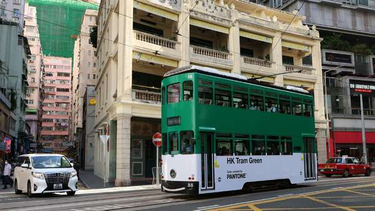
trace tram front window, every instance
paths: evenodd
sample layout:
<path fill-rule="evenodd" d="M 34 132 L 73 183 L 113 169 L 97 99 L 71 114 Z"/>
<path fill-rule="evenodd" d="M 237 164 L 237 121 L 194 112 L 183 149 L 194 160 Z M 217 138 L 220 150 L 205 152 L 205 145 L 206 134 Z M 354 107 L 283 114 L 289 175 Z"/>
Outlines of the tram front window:
<path fill-rule="evenodd" d="M 194 145 L 195 147 L 194 138 L 194 132 L 192 131 L 181 131 L 180 135 L 181 145 L 181 154 L 194 154 Z"/>

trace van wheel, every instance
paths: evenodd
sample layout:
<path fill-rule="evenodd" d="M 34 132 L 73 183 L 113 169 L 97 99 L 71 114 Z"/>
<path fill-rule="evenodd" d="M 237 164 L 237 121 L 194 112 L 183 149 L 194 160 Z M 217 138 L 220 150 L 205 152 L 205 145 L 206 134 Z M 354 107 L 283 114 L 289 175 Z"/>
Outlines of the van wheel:
<path fill-rule="evenodd" d="M 342 176 L 344 177 L 348 177 L 349 175 L 350 174 L 348 169 L 346 169 L 343 174 Z"/>
<path fill-rule="evenodd" d="M 68 197 L 69 196 L 71 196 L 75 195 L 76 192 L 74 191 L 71 191 L 67 192 Z"/>
<path fill-rule="evenodd" d="M 366 176 L 370 176 L 371 174 L 371 170 L 370 169 L 366 169 L 365 177 Z"/>
<path fill-rule="evenodd" d="M 32 195 L 31 184 L 29 180 L 27 187 L 27 193 L 28 197 L 30 197 L 31 199 Z"/>
<path fill-rule="evenodd" d="M 21 194 L 22 192 L 22 191 L 18 189 L 18 184 L 17 180 L 15 180 L 14 191 L 15 189 L 15 194 Z"/>

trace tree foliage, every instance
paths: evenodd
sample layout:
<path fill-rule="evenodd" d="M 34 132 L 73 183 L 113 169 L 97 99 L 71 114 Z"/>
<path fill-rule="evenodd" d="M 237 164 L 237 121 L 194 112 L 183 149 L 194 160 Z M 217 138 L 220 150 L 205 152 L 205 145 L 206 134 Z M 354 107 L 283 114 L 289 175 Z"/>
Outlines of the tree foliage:
<path fill-rule="evenodd" d="M 340 50 L 343 51 L 350 51 L 351 49 L 350 43 L 348 41 L 341 39 L 341 34 L 332 34 L 334 35 L 325 37 L 323 41 L 322 42 L 322 49 Z"/>

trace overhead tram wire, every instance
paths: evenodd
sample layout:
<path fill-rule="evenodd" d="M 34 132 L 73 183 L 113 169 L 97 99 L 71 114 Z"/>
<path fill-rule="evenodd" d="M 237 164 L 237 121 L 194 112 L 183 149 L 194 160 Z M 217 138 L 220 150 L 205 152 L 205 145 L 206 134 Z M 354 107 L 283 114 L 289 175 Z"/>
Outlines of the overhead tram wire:
<path fill-rule="evenodd" d="M 25 17 L 27 17 L 32 18 L 37 20 L 40 21 L 56 25 L 57 26 L 75 31 L 79 32 L 81 37 L 82 36 L 90 37 L 90 35 L 89 34 L 85 35 L 79 30 L 75 29 L 59 24 L 55 23 L 35 17 L 30 16 L 20 13 L 18 14 Z M 294 16 L 293 18 L 286 28 L 281 34 L 280 38 L 278 39 L 277 43 L 279 43 L 282 38 L 284 34 L 288 29 L 300 11 L 303 6 L 306 2 L 306 0 L 304 0 L 297 12 Z M 190 16 L 192 12 L 199 2 L 200 1 L 196 1 L 196 2 L 192 9 L 190 9 L 189 14 L 184 20 L 183 22 L 177 30 L 176 33 L 178 35 L 187 38 L 191 38 L 179 34 L 179 31 L 183 25 Z M 134 18 L 107 8 L 102 6 L 103 7 L 98 7 L 108 10 L 106 11 L 111 11 L 132 19 L 134 20 Z M 157 55 L 158 55 L 163 46 L 161 46 L 159 50 L 155 51 L 155 55 L 151 55 L 153 56 L 147 61 L 149 62 Z M 111 42 L 113 43 L 116 41 L 103 37 L 98 37 Z M 130 47 L 134 48 L 133 47 L 133 46 L 122 43 L 117 41 L 118 44 Z M 231 51 L 227 51 L 234 54 L 241 55 L 239 52 Z M 13 11 L 6 9 L 3 10 L 6 11 L 14 13 L 13 12 Z M 274 51 L 275 47 L 271 49 L 270 54 Z M 262 66 L 260 66 L 260 67 L 257 71 L 257 72 L 261 70 Z M 88 3 L 94 5 L 96 4 L 90 3 Z M 186 60 L 181 60 L 184 61 Z M 185 61 L 188 62 L 190 61 Z M 263 76 L 266 77 L 268 76 Z"/>

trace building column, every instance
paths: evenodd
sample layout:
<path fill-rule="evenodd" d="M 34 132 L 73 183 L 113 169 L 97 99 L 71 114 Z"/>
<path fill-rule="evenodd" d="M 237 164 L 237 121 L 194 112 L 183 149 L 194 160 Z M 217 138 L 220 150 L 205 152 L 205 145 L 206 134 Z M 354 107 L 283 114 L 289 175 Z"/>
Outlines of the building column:
<path fill-rule="evenodd" d="M 271 49 L 273 49 L 270 56 L 271 58 L 271 62 L 273 62 L 272 66 L 274 66 L 276 71 L 276 73 L 282 73 L 285 71 L 284 68 L 282 60 L 282 48 L 281 33 L 279 32 L 277 32 L 273 38 L 272 46 Z M 283 75 L 277 75 L 275 78 L 275 80 L 274 85 L 281 86 L 285 85 L 284 84 L 283 81 Z"/>
<path fill-rule="evenodd" d="M 117 96 L 121 99 L 128 100 L 132 100 L 132 70 L 133 36 L 133 1 L 119 1 L 119 9 L 120 13 L 125 14 L 119 16 L 118 29 L 119 32 L 118 43 L 114 43 L 114 45 L 118 45 L 118 63 L 117 73 L 118 71 Z"/>
<path fill-rule="evenodd" d="M 131 116 L 122 114 L 117 117 L 117 130 L 116 159 L 116 173 L 115 186 L 126 186 L 131 185 L 130 171 L 131 171 L 130 159 L 131 155 L 130 149 L 131 135 Z"/>
<path fill-rule="evenodd" d="M 234 22 L 231 28 L 230 29 L 228 47 L 229 51 L 232 55 L 233 66 L 232 73 L 242 74 L 241 73 L 241 65 L 240 46 L 240 31 L 238 22 Z M 231 13 L 234 14 L 234 12 Z"/>
<path fill-rule="evenodd" d="M 178 40 L 181 44 L 181 59 L 179 63 L 179 67 L 187 66 L 190 65 L 190 5 L 189 1 L 184 1 L 181 5 L 181 13 L 179 16 L 179 18 L 177 26 L 177 34 Z"/>
<path fill-rule="evenodd" d="M 324 94 L 323 85 L 321 58 L 320 41 L 316 41 L 312 49 L 312 65 L 314 69 L 313 73 L 315 74 L 317 80 L 315 84 L 314 91 L 315 118 L 316 124 L 317 138 L 318 162 L 321 163 L 325 162 L 327 159 L 327 126 L 325 114 Z M 332 148 L 331 151 L 332 153 Z"/>

